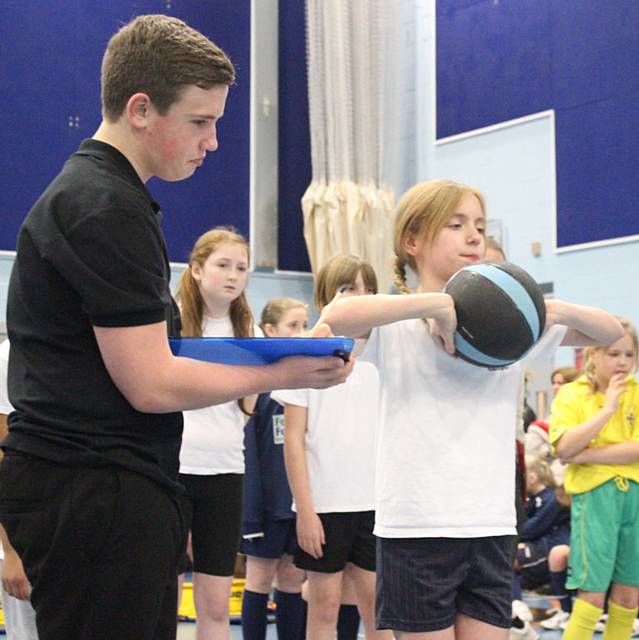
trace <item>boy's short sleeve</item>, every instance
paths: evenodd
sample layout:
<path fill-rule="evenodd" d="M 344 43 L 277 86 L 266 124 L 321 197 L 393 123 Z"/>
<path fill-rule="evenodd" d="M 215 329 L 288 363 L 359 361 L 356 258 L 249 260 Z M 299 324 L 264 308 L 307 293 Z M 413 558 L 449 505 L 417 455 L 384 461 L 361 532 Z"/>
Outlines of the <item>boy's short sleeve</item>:
<path fill-rule="evenodd" d="M 65 233 L 61 242 L 59 237 L 49 252 L 45 243 L 45 256 L 79 294 L 83 310 L 94 326 L 130 326 L 154 323 L 164 320 L 167 302 L 166 259 L 160 229 L 152 215 L 118 209 L 98 211 L 85 218 Z"/>

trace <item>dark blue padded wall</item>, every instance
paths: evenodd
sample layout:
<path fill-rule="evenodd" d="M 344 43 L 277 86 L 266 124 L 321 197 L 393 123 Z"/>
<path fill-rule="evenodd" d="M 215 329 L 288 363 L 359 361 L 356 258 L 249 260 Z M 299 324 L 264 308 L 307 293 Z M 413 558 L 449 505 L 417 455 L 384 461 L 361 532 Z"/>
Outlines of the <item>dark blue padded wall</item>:
<path fill-rule="evenodd" d="M 300 201 L 311 180 L 310 138 L 306 57 L 305 12 L 305 3 L 299 0 L 279 0 L 279 139 L 278 218 L 278 267 L 283 270 L 310 272 L 310 264 L 303 235 L 303 221 Z"/>
<path fill-rule="evenodd" d="M 237 68 L 237 86 L 231 88 L 225 114 L 218 127 L 219 148 L 189 180 L 171 184 L 152 179 L 147 186 L 161 204 L 164 214 L 164 228 L 172 261 L 185 261 L 196 237 L 213 225 L 231 223 L 247 235 L 249 230 L 250 58 L 250 0 L 218 0 L 214 3 L 191 0 L 176 1 L 169 10 L 166 2 L 158 0 L 110 0 L 106 2 L 95 0 L 71 3 L 66 0 L 23 0 L 5 5 L 0 23 L 0 126 L 3 152 L 0 161 L 0 183 L 2 187 L 0 206 L 0 249 L 13 250 L 20 223 L 35 200 L 83 139 L 92 135 L 100 122 L 99 79 L 101 58 L 109 38 L 122 25 L 137 15 L 149 13 L 167 13 L 184 20 L 207 35 L 227 52 Z"/>
<path fill-rule="evenodd" d="M 557 185 L 557 243 L 559 248 L 575 245 L 622 238 L 639 234 L 639 183 L 636 178 L 639 173 L 639 130 L 636 106 L 639 102 L 639 75 L 636 64 L 639 59 L 639 3 L 633 0 L 598 3 L 556 0 L 437 0 L 437 138 L 443 138 L 549 109 L 555 109 Z"/>

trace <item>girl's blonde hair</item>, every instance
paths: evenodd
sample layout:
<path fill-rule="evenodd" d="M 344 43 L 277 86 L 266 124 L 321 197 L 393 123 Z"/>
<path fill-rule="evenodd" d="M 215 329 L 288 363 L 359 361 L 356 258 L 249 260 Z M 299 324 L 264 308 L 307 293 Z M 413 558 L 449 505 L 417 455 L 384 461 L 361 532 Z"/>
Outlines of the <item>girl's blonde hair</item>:
<path fill-rule="evenodd" d="M 593 393 L 599 390 L 599 384 L 596 372 L 596 368 L 593 355 L 597 352 L 606 351 L 610 346 L 604 346 L 602 347 L 590 347 L 585 350 L 585 362 L 583 371 L 591 387 Z M 624 329 L 626 334 L 630 336 L 632 340 L 635 357 L 635 366 L 634 371 L 637 371 L 637 360 L 639 352 L 639 342 L 637 332 L 634 326 L 626 319 L 620 316 L 616 316 Z"/>
<path fill-rule="evenodd" d="M 192 268 L 195 263 L 202 268 L 210 254 L 217 250 L 222 244 L 238 244 L 244 247 L 247 253 L 247 263 L 250 259 L 250 251 L 246 239 L 234 229 L 230 227 L 216 227 L 202 234 L 196 241 L 190 256 L 189 265 L 182 274 L 176 294 L 176 298 L 181 307 L 182 335 L 190 337 L 202 337 L 203 312 L 204 304 L 199 285 L 192 275 Z M 241 295 L 230 303 L 230 315 L 233 328 L 234 337 L 250 337 L 254 335 L 253 326 L 254 320 L 243 290 Z"/>
<path fill-rule="evenodd" d="M 478 199 L 485 214 L 485 201 L 483 195 L 476 189 L 470 186 L 448 180 L 432 180 L 417 184 L 407 191 L 400 200 L 397 206 L 394 236 L 394 282 L 402 293 L 409 293 L 407 282 L 406 265 L 416 272 L 415 259 L 407 253 L 405 246 L 409 239 L 433 241 L 449 220 L 462 198 L 468 194 L 474 194 Z"/>
<path fill-rule="evenodd" d="M 319 311 L 334 298 L 340 286 L 354 282 L 360 272 L 365 286 L 376 294 L 378 290 L 377 278 L 374 269 L 369 263 L 354 255 L 339 255 L 332 258 L 325 264 L 319 272 L 316 281 L 314 300 L 316 306 Z"/>
<path fill-rule="evenodd" d="M 547 461 L 541 457 L 527 454 L 525 458 L 526 473 L 533 472 L 537 475 L 540 482 L 546 486 L 555 489 L 557 486 L 554 476 Z"/>
<path fill-rule="evenodd" d="M 307 309 L 308 305 L 298 299 L 287 297 L 273 298 L 266 304 L 262 311 L 260 325 L 261 329 L 265 332 L 265 326 L 268 324 L 275 327 L 286 313 L 290 310 L 300 308 Z"/>

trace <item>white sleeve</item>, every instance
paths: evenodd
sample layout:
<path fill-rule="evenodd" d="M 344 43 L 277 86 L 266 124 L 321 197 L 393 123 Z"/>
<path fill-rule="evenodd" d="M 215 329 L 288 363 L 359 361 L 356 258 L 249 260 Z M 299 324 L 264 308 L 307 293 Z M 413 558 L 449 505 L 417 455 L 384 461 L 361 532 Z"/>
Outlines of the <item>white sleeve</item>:
<path fill-rule="evenodd" d="M 565 336 L 567 331 L 567 327 L 563 325 L 554 325 L 545 332 L 537 343 L 524 358 L 521 362 L 526 363 L 552 360 L 555 352 L 560 345 Z"/>
<path fill-rule="evenodd" d="M 380 338 L 380 333 L 383 327 L 373 327 L 364 346 L 363 351 L 357 358 L 371 363 L 377 367 L 379 360 Z"/>
<path fill-rule="evenodd" d="M 7 415 L 14 410 L 9 401 L 7 383 L 8 375 L 9 341 L 5 340 L 0 346 L 0 414 L 4 414 Z"/>
<path fill-rule="evenodd" d="M 270 397 L 281 405 L 288 404 L 297 406 L 308 407 L 309 403 L 309 389 L 299 389 L 295 390 L 277 390 L 272 392 Z"/>

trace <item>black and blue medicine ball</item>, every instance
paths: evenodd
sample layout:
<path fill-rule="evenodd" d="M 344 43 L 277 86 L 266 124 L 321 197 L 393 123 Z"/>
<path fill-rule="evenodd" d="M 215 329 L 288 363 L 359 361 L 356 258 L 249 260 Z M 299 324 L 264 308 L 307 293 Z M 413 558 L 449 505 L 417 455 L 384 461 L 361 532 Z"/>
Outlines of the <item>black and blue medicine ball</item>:
<path fill-rule="evenodd" d="M 489 368 L 502 368 L 514 363 L 527 353 L 540 337 L 544 329 L 546 316 L 543 294 L 534 279 L 522 269 L 513 264 L 506 263 L 480 263 L 462 268 L 450 278 L 444 289 L 454 300 L 458 323 L 454 338 L 457 355 L 472 364 Z"/>

